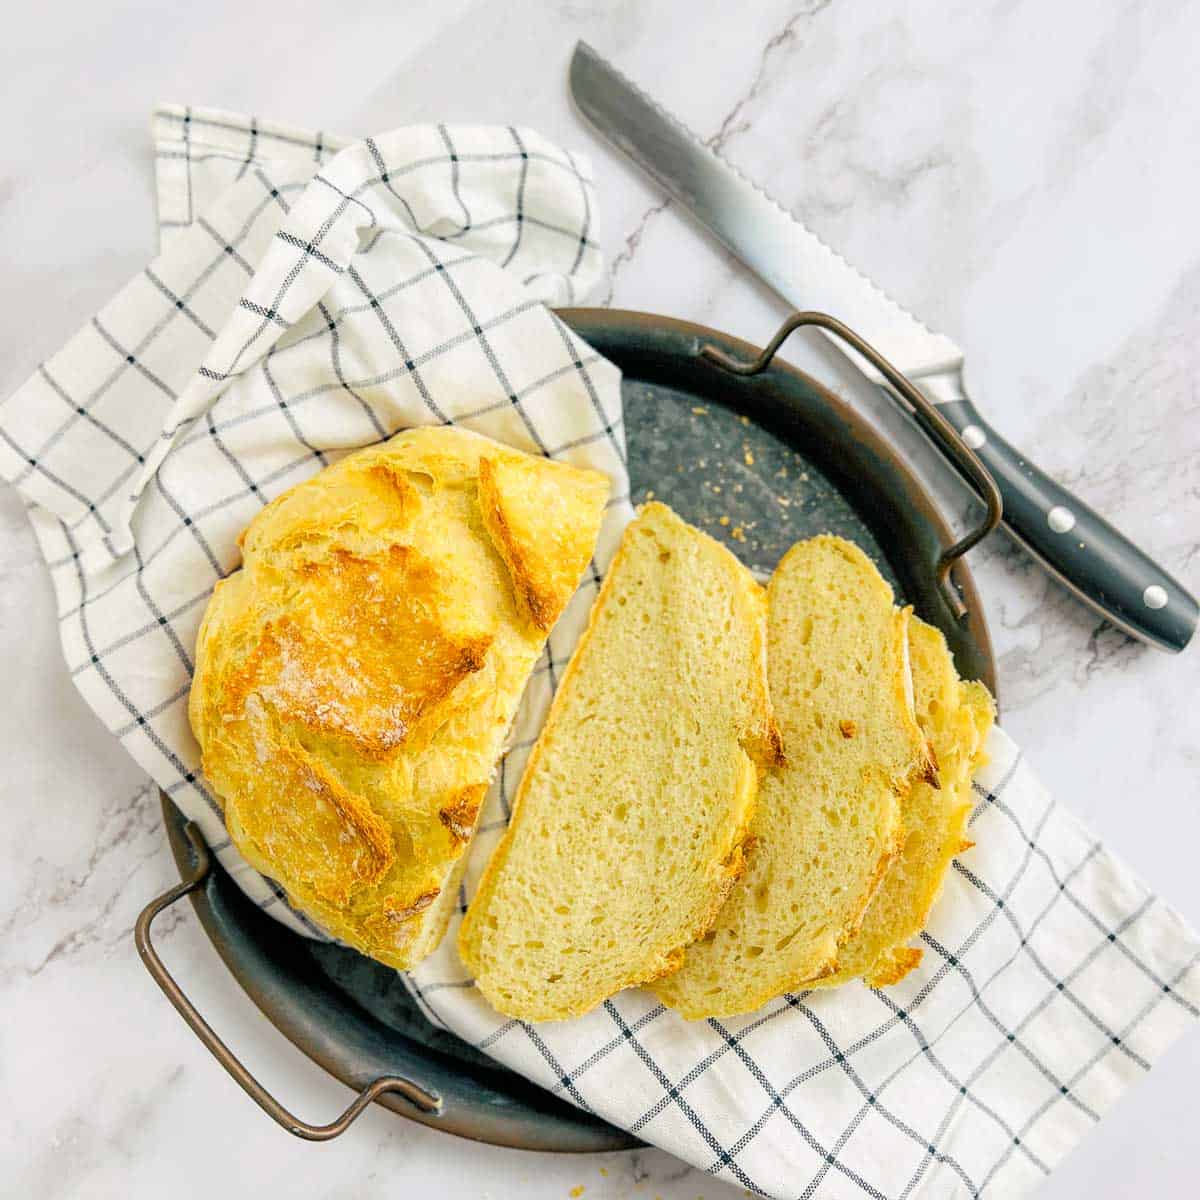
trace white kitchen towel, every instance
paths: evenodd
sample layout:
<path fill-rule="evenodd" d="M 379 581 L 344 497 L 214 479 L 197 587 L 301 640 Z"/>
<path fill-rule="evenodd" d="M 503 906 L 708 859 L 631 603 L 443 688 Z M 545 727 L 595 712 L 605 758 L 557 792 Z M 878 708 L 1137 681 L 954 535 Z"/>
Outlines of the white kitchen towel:
<path fill-rule="evenodd" d="M 545 309 L 584 296 L 601 274 L 585 164 L 527 130 L 421 126 L 354 143 L 213 111 L 163 108 L 155 121 L 163 253 L 0 408 L 0 469 L 24 494 L 56 587 L 67 666 L 97 713 L 202 831 L 246 891 L 292 929 L 321 936 L 235 854 L 202 781 L 185 711 L 194 635 L 213 581 L 237 566 L 236 534 L 267 500 L 348 450 L 410 425 L 455 421 L 522 447 L 606 470 L 616 491 L 592 572 L 558 627 L 530 685 L 473 848 L 463 904 L 504 824 L 515 784 L 629 507 L 617 373 Z M 1044 792 L 1010 740 L 995 732 L 972 826 L 978 845 L 958 862 L 923 942 L 923 965 L 896 988 L 790 995 L 741 1020 L 686 1023 L 639 991 L 624 992 L 579 1021 L 531 1026 L 498 1017 L 473 990 L 454 952 L 453 937 L 405 980 L 430 1017 L 554 1092 L 743 1187 L 775 1197 L 1019 1196 L 1035 1184 L 1200 1013 L 1200 941 Z"/>

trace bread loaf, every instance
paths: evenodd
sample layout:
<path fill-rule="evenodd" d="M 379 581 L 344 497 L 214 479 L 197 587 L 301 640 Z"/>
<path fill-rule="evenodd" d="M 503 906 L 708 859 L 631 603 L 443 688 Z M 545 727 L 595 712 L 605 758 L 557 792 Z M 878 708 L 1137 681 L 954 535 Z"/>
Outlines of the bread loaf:
<path fill-rule="evenodd" d="M 592 553 L 609 487 L 601 474 L 525 455 L 462 429 L 416 429 L 346 458 L 277 498 L 259 513 L 242 535 L 243 567 L 217 585 L 199 631 L 189 713 L 211 789 L 222 805 L 230 836 L 250 864 L 282 885 L 291 902 L 333 935 L 386 964 L 407 968 L 437 946 L 453 908 L 465 847 L 523 689 L 551 626 L 574 591 Z"/>
<path fill-rule="evenodd" d="M 909 611 L 895 608 L 891 589 L 861 550 L 840 538 L 824 536 L 794 545 L 779 564 L 769 584 L 768 653 L 770 692 L 782 734 L 786 765 L 769 771 L 762 784 L 746 872 L 718 916 L 711 935 L 688 949 L 681 969 L 651 985 L 663 1002 L 693 1019 L 754 1011 L 769 999 L 836 970 L 838 946 L 853 933 L 901 841 L 901 800 L 916 779 L 935 779 L 934 763 L 913 712 L 907 636 Z"/>
<path fill-rule="evenodd" d="M 584 1013 L 613 993 L 675 968 L 684 947 L 709 927 L 743 864 L 741 847 L 756 795 L 759 765 L 778 758 L 778 740 L 765 685 L 765 596 L 748 571 L 725 549 L 660 504 L 649 504 L 627 530 L 524 773 L 508 829 L 488 865 L 459 933 L 460 955 L 486 997 L 502 1013 L 528 1020 L 562 1019 Z"/>

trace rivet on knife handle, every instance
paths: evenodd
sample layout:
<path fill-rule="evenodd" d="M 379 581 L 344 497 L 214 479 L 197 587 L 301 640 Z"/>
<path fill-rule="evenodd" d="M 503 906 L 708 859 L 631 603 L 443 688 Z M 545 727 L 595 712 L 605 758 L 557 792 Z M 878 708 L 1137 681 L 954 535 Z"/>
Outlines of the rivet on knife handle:
<path fill-rule="evenodd" d="M 938 411 L 951 423 L 984 464 L 1002 492 L 1005 524 L 1010 534 L 1066 586 L 1126 633 L 1172 652 L 1182 651 L 1193 635 L 1200 612 L 1196 601 L 1184 587 L 1098 514 L 1039 469 L 989 425 L 967 397 L 939 404 Z"/>

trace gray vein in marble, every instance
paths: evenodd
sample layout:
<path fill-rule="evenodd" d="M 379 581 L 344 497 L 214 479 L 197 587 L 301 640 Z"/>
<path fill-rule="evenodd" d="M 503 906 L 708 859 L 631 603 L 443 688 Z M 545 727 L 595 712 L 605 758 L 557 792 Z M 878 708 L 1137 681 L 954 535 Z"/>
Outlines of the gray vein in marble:
<path fill-rule="evenodd" d="M 631 1165 L 631 1175 L 635 1186 L 639 1186 L 649 1179 L 654 1179 L 656 1183 L 668 1184 L 680 1181 L 693 1174 L 700 1178 L 707 1178 L 689 1165 L 658 1149 L 651 1147 L 643 1150 L 635 1150 L 630 1153 Z"/>
<path fill-rule="evenodd" d="M 115 1114 L 94 1112 L 90 1097 L 80 1097 L 81 1108 L 59 1119 L 46 1143 L 31 1148 L 31 1157 L 24 1176 L 29 1186 L 24 1194 L 48 1200 L 58 1196 L 75 1198 L 83 1193 L 78 1189 L 81 1178 L 110 1161 L 114 1151 L 128 1167 L 134 1167 L 138 1156 L 139 1143 L 146 1137 L 156 1111 L 176 1087 L 185 1070 L 181 1063 L 159 1077 L 148 1089 L 134 1095 L 131 1103 L 119 1112 L 119 1122 L 111 1129 L 107 1128 Z"/>
<path fill-rule="evenodd" d="M 108 805 L 102 812 L 98 831 L 87 857 L 76 865 L 63 866 L 39 856 L 31 861 L 25 899 L 6 914 L 0 934 L 22 931 L 22 949 L 35 955 L 32 961 L 3 961 L 0 970 L 32 978 L 53 964 L 92 948 L 107 952 L 129 943 L 137 908 L 151 897 L 132 894 L 129 886 L 148 863 L 165 855 L 153 784 L 146 783 L 131 795 Z M 155 928 L 160 939 L 168 936 L 179 920 L 167 913 Z M 60 923 L 64 913 L 80 918 L 63 932 Z"/>
<path fill-rule="evenodd" d="M 642 238 L 652 220 L 672 205 L 671 199 L 667 198 L 652 206 L 643 213 L 634 229 L 625 236 L 623 248 L 611 259 L 609 266 L 607 291 L 603 303 L 608 306 L 612 301 L 617 278 L 623 269 L 633 258 L 636 253 Z"/>
<path fill-rule="evenodd" d="M 706 140 L 706 145 L 718 152 L 724 149 L 731 138 L 749 129 L 750 122 L 742 119 L 746 110 L 759 95 L 767 78 L 771 61 L 777 50 L 795 40 L 798 27 L 803 22 L 816 16 L 831 5 L 832 0 L 811 0 L 794 13 L 782 28 L 770 37 L 761 51 L 758 66 L 748 89 L 723 119 L 716 133 Z"/>
<path fill-rule="evenodd" d="M 876 209 L 881 205 L 901 207 L 908 203 L 916 184 L 932 172 L 957 166 L 955 156 L 942 147 L 922 150 L 912 156 L 891 163 L 882 156 L 878 145 L 861 146 L 864 131 L 873 127 L 869 114 L 885 111 L 890 106 L 887 92 L 896 87 L 928 85 L 931 81 L 926 69 L 910 64 L 906 55 L 894 54 L 866 73 L 853 90 L 841 93 L 812 119 L 804 138 L 804 150 L 799 159 L 813 166 L 812 177 L 817 180 L 825 175 L 818 164 L 835 152 L 838 158 L 835 175 L 839 192 L 832 196 L 817 188 L 807 189 L 802 206 L 806 213 L 840 214 L 852 207 Z M 896 152 L 899 147 L 889 146 L 889 151 Z"/>
<path fill-rule="evenodd" d="M 747 88 L 722 118 L 716 132 L 703 139 L 705 145 L 718 153 L 722 152 L 733 139 L 750 128 L 750 121 L 741 119 L 746 110 L 759 95 L 768 76 L 772 60 L 780 49 L 792 42 L 801 23 L 816 16 L 832 4 L 832 0 L 808 0 L 764 43 L 756 70 Z M 611 260 L 608 275 L 608 286 L 604 304 L 611 303 L 618 276 L 634 257 L 648 228 L 661 213 L 674 206 L 674 202 L 668 197 L 644 211 L 633 230 L 625 237 L 623 249 Z"/>

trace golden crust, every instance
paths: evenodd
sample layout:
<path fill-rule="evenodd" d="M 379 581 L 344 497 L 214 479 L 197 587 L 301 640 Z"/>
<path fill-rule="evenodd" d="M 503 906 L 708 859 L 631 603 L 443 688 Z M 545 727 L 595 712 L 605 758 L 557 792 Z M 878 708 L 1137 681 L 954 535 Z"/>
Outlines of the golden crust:
<path fill-rule="evenodd" d="M 893 636 L 895 640 L 895 660 L 902 664 L 899 675 L 894 681 L 894 686 L 899 690 L 910 727 L 921 739 L 924 755 L 901 794 L 902 799 L 914 780 L 919 780 L 934 788 L 940 787 L 938 766 L 933 747 L 920 728 L 916 717 L 910 658 L 909 631 L 913 616 L 912 605 L 897 609 L 893 623 Z"/>
<path fill-rule="evenodd" d="M 448 804 L 438 810 L 438 818 L 448 830 L 455 845 L 463 847 L 469 842 L 473 834 L 481 805 L 487 789 L 487 783 L 482 783 L 465 787 L 452 797 Z"/>
<path fill-rule="evenodd" d="M 345 736 L 364 757 L 381 758 L 403 744 L 423 715 L 446 699 L 466 676 L 481 669 L 492 640 L 490 633 L 450 629 L 446 617 L 451 597 L 433 564 L 411 545 L 389 545 L 376 555 L 361 556 L 336 548 L 318 562 L 298 558 L 292 565 L 287 614 L 264 624 L 258 642 L 240 669 L 227 678 L 224 704 L 235 712 L 252 692 L 266 699 L 282 721 L 294 721 L 312 731 Z"/>
<path fill-rule="evenodd" d="M 848 924 L 839 932 L 838 939 L 839 949 L 860 931 L 870 904 L 879 890 L 891 866 L 899 856 L 904 845 L 905 835 L 902 816 L 898 816 L 889 845 L 884 850 L 867 884 L 865 895 L 860 906 Z"/>
<path fill-rule="evenodd" d="M 869 988 L 877 989 L 896 984 L 920 964 L 923 956 L 923 949 L 897 945 L 881 956 L 863 980 Z"/>
<path fill-rule="evenodd" d="M 767 631 L 768 596 L 766 588 L 759 584 L 747 573 L 743 583 L 748 601 L 760 618 L 754 623 L 752 635 L 752 653 L 758 668 L 753 681 L 755 721 L 743 739 L 743 747 L 759 767 L 764 771 L 772 767 L 784 767 L 786 763 L 782 734 L 776 718 L 768 687 L 767 648 L 768 644 Z"/>
<path fill-rule="evenodd" d="M 736 805 L 741 811 L 742 817 L 733 835 L 730 849 L 720 863 L 721 877 L 716 891 L 707 909 L 700 912 L 685 942 L 668 953 L 666 966 L 637 982 L 646 985 L 666 978 L 682 968 L 686 959 L 687 947 L 705 937 L 715 928 L 720 911 L 735 886 L 745 873 L 748 863 L 748 859 L 759 839 L 749 834 L 760 781 L 762 764 L 754 761 L 747 755 L 738 789 Z M 770 741 L 761 741 L 756 744 L 765 751 L 770 749 Z M 774 723 L 773 712 L 768 711 L 767 716 L 772 726 Z"/>
<path fill-rule="evenodd" d="M 651 982 L 655 979 L 666 977 L 681 968 L 685 958 L 686 947 L 678 947 L 666 955 L 662 969 L 648 979 L 642 982 Z"/>
<path fill-rule="evenodd" d="M 241 789 L 227 803 L 227 822 L 239 841 L 253 847 L 256 858 L 264 861 L 285 853 L 294 876 L 329 904 L 344 904 L 355 891 L 380 881 L 395 859 L 390 828 L 362 799 L 340 785 L 319 761 L 295 744 L 280 744 L 272 748 L 269 759 L 240 775 Z"/>
<path fill-rule="evenodd" d="M 561 473 L 572 470 L 542 459 L 520 458 L 481 459 L 478 486 L 479 504 L 488 532 L 507 567 L 519 598 L 531 622 L 543 632 L 548 632 L 573 594 L 594 548 L 608 488 L 607 481 L 593 472 L 575 471 L 575 491 L 569 492 L 562 487 Z"/>
<path fill-rule="evenodd" d="M 453 908 L 445 893 L 455 890 L 490 775 L 530 671 L 542 650 L 546 630 L 531 623 L 507 560 L 492 540 L 479 496 L 481 475 L 505 480 L 508 510 L 520 511 L 522 484 L 536 486 L 537 506 L 578 515 L 569 557 L 560 562 L 547 542 L 538 543 L 543 573 L 554 576 L 553 602 L 541 614 L 557 616 L 590 556 L 609 486 L 602 476 L 527 456 L 462 429 L 416 429 L 344 459 L 270 503 L 242 534 L 243 568 L 216 587 L 200 629 L 188 714 L 203 753 L 203 770 L 224 810 L 231 837 L 251 864 L 283 885 L 291 902 L 336 936 L 379 960 L 404 969 L 436 947 Z"/>

